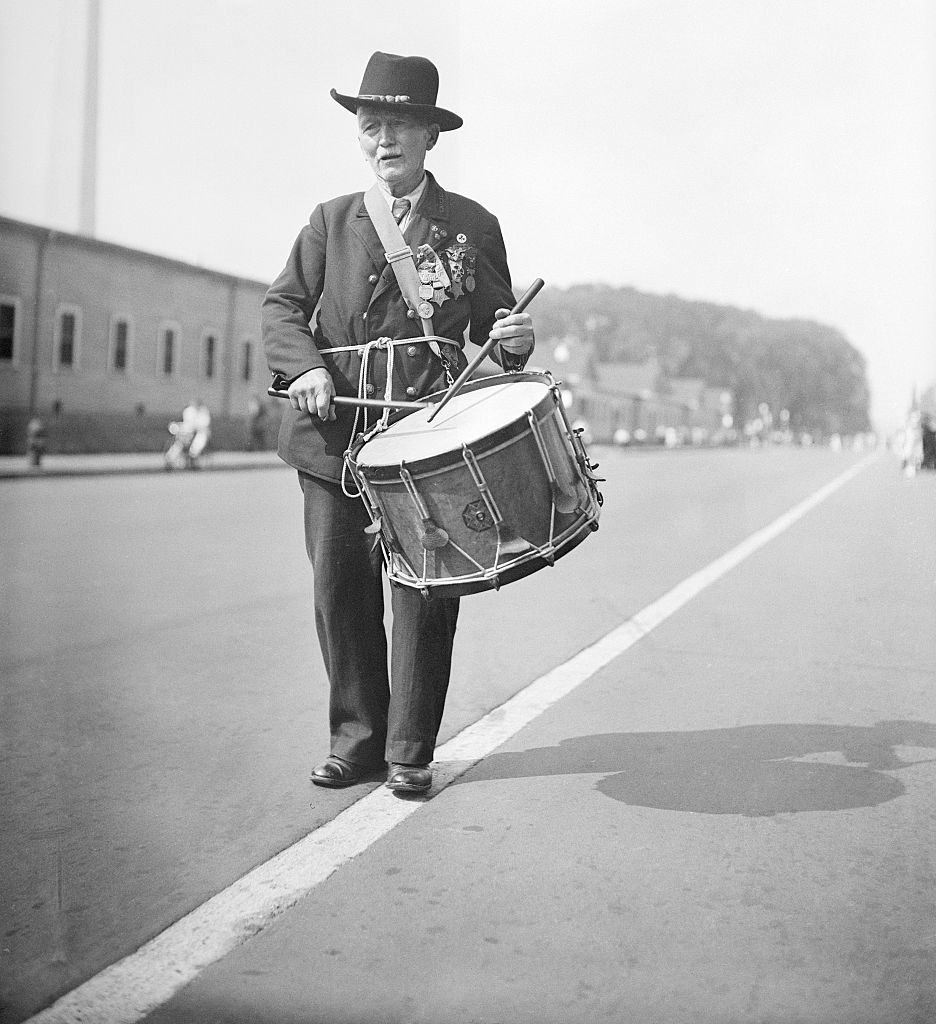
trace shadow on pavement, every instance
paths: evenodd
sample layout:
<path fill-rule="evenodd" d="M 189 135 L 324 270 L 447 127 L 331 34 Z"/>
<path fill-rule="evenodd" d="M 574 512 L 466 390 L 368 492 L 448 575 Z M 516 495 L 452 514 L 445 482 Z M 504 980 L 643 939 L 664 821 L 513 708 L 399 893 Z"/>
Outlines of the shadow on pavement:
<path fill-rule="evenodd" d="M 555 746 L 492 754 L 455 784 L 470 784 L 490 780 L 573 774 L 602 774 L 595 788 L 608 797 L 631 805 L 697 813 L 757 816 L 806 811 L 826 811 L 875 806 L 904 794 L 905 784 L 887 773 L 922 762 L 900 759 L 894 747 L 936 748 L 936 724 L 913 721 L 888 721 L 867 727 L 827 724 L 779 724 L 684 732 L 598 734 L 571 738 Z"/>

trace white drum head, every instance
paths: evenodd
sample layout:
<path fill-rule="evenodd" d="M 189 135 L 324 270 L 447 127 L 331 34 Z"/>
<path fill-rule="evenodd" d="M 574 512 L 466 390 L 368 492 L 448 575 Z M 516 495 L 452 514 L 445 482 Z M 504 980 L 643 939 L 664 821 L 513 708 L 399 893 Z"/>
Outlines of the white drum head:
<path fill-rule="evenodd" d="M 433 409 L 423 409 L 410 414 L 370 440 L 362 447 L 357 457 L 358 465 L 370 467 L 382 467 L 410 463 L 459 450 L 463 444 L 470 446 L 514 422 L 536 407 L 549 391 L 548 385 L 538 380 L 517 380 L 460 391 L 431 422 L 426 422 Z"/>

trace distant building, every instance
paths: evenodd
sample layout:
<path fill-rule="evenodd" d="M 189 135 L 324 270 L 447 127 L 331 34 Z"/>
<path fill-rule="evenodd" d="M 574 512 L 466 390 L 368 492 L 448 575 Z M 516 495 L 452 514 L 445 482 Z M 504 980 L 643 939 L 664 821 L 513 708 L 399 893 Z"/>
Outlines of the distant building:
<path fill-rule="evenodd" d="M 550 340 L 536 350 L 540 363 L 551 370 L 562 383 L 563 400 L 572 421 L 585 429 L 589 439 L 596 441 L 614 441 L 621 444 L 661 443 L 669 444 L 706 443 L 719 437 L 731 401 L 722 390 L 710 387 L 700 379 L 667 377 L 654 356 L 641 363 L 597 362 L 589 341 L 571 335 Z"/>
<path fill-rule="evenodd" d="M 532 358 L 536 362 L 544 358 L 548 367 L 558 379 L 571 388 L 580 387 L 587 382 L 593 381 L 595 377 L 595 359 L 592 345 L 573 335 L 568 335 L 562 338 L 557 338 L 547 341 L 545 345 L 537 347 Z"/>
<path fill-rule="evenodd" d="M 263 398 L 270 378 L 260 346 L 259 309 L 266 283 L 210 270 L 138 250 L 0 217 L 0 452 L 24 452 L 27 421 L 36 414 L 47 424 L 51 451 L 159 450 L 167 436 L 166 427 L 195 396 L 203 398 L 212 413 L 212 444 L 219 448 L 243 446 L 250 399 Z"/>

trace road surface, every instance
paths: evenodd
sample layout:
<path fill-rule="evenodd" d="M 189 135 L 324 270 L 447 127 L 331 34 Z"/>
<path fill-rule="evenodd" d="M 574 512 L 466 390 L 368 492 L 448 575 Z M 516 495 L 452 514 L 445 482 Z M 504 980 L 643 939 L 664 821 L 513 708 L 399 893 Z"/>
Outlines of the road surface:
<path fill-rule="evenodd" d="M 442 743 L 614 631 L 852 468 L 854 475 L 699 590 L 561 697 L 271 922 L 149 1013 L 151 1022 L 709 1021 L 926 1022 L 936 1021 L 936 806 L 936 477 L 901 478 L 891 457 L 812 450 L 600 452 L 607 499 L 600 531 L 557 565 L 493 594 L 464 599 Z M 213 896 L 355 805 L 375 787 L 329 792 L 308 784 L 308 768 L 327 748 L 324 680 L 314 634 L 297 483 L 291 471 L 22 481 L 0 488 L 6 542 L 3 551 L 3 1019 L 19 1022 L 154 938 Z"/>

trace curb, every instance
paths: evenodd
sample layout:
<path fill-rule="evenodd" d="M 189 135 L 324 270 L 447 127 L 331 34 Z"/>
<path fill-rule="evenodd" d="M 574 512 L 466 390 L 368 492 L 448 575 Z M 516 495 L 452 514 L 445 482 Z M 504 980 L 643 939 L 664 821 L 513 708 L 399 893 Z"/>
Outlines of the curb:
<path fill-rule="evenodd" d="M 286 464 L 274 454 L 270 459 L 260 460 L 207 461 L 195 470 L 167 470 L 161 459 L 150 464 L 145 463 L 133 464 L 124 463 L 80 465 L 54 465 L 35 467 L 27 465 L 15 466 L 0 466 L 0 480 L 36 480 L 69 477 L 85 477 L 131 475 L 187 475 L 208 472 L 260 470 L 288 468 Z"/>

